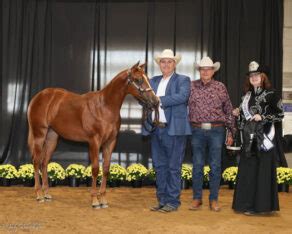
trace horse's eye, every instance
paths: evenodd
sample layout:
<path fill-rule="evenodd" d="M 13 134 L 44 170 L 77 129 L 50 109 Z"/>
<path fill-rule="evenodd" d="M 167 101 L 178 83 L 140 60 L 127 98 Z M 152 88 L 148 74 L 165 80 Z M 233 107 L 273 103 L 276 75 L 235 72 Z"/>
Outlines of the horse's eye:
<path fill-rule="evenodd" d="M 143 78 L 138 78 L 137 77 L 136 82 L 138 85 L 142 85 L 143 83 Z"/>

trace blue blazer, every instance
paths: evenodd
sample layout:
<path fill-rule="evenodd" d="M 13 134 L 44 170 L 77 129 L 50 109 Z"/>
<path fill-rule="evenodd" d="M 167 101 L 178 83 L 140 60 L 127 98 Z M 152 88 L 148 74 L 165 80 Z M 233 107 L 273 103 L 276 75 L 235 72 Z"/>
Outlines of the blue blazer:
<path fill-rule="evenodd" d="M 190 88 L 191 82 L 189 77 L 182 75 L 174 73 L 171 77 L 167 85 L 166 89 L 165 96 L 160 97 L 161 102 L 161 106 L 165 113 L 165 115 L 168 125 L 168 134 L 173 136 L 176 135 L 191 135 L 191 129 L 188 117 L 188 110 L 187 106 L 190 93 Z M 162 75 L 158 76 L 154 76 L 150 81 L 150 84 L 156 95 L 158 86 L 162 78 Z M 150 134 L 143 126 L 142 131 L 142 135 L 148 135 Z"/>

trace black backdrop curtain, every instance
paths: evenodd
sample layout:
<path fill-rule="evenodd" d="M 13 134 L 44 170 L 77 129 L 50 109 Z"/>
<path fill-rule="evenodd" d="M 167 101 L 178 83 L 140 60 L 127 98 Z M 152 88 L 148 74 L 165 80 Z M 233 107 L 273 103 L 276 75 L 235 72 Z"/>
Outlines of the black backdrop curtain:
<path fill-rule="evenodd" d="M 194 79 L 199 78 L 194 69 L 194 62 L 199 60 L 203 55 L 208 55 L 215 61 L 221 61 L 221 68 L 215 78 L 226 84 L 234 106 L 238 105 L 240 99 L 242 86 L 248 64 L 252 59 L 270 67 L 270 79 L 277 90 L 282 91 L 282 41 L 283 19 L 283 1 L 267 0 L 240 0 L 146 1 L 56 0 L 3 0 L 1 8 L 2 13 L 1 42 L 2 61 L 1 86 L 1 120 L 0 163 L 12 163 L 16 165 L 31 161 L 27 148 L 27 123 L 26 114 L 28 102 L 37 92 L 46 87 L 61 87 L 79 93 L 100 89 L 120 71 L 139 61 L 147 63 L 148 77 L 159 74 L 159 70 L 153 59 L 154 55 L 169 47 L 182 55 L 182 61 L 177 68 L 177 72 L 189 75 Z M 123 124 L 113 159 L 125 164 L 136 160 L 147 165 L 149 161 L 149 142 L 145 142 L 139 137 L 141 108 L 131 98 L 127 98 L 122 110 Z M 61 140 L 52 160 L 65 163 L 78 162 L 87 163 L 87 145 L 80 143 L 74 143 Z M 186 160 L 191 159 L 187 155 Z"/>

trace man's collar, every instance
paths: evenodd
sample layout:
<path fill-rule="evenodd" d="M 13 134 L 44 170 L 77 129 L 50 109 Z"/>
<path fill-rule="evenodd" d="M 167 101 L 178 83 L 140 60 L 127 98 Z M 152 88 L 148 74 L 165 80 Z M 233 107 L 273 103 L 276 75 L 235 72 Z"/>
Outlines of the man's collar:
<path fill-rule="evenodd" d="M 162 79 L 166 80 L 171 78 L 175 73 L 174 71 L 172 74 L 164 78 L 162 74 Z"/>
<path fill-rule="evenodd" d="M 207 86 L 212 84 L 213 82 L 214 84 L 214 80 L 212 77 L 211 80 L 206 83 L 203 82 L 201 78 L 200 80 L 200 84 L 203 86 Z"/>

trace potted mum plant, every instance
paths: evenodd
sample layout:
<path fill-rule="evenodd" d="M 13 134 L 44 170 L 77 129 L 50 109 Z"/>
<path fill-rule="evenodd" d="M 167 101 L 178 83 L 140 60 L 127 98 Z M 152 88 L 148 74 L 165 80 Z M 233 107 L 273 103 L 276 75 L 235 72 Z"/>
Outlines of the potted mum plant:
<path fill-rule="evenodd" d="M 238 167 L 233 166 L 231 167 L 226 168 L 222 174 L 222 177 L 224 181 L 228 183 L 229 189 L 234 189 L 234 186 L 236 182 L 236 179 L 238 171 Z"/>
<path fill-rule="evenodd" d="M 83 179 L 87 180 L 86 181 L 87 186 L 91 186 L 92 184 L 92 166 L 90 165 L 88 166 L 87 166 L 84 172 Z M 102 175 L 103 171 L 101 166 L 100 165 L 98 174 L 97 179 L 97 184 L 100 184 L 102 179 Z"/>
<path fill-rule="evenodd" d="M 13 180 L 17 178 L 18 178 L 18 172 L 16 168 L 13 165 L 9 164 L 3 164 L 5 165 L 0 165 L 0 185 L 5 186 L 10 186 L 12 181 Z"/>
<path fill-rule="evenodd" d="M 48 171 L 49 186 L 52 187 L 56 186 L 57 182 L 65 179 L 65 171 L 63 167 L 59 164 L 55 162 L 52 162 L 48 164 L 48 168 L 47 173 Z"/>
<path fill-rule="evenodd" d="M 80 183 L 80 179 L 84 177 L 85 167 L 85 166 L 78 164 L 71 164 L 66 168 L 65 173 L 66 173 L 66 177 L 68 177 L 69 181 L 69 186 L 72 187 L 78 187 Z"/>
<path fill-rule="evenodd" d="M 210 168 L 207 164 L 205 167 L 204 165 L 203 171 L 204 175 L 203 176 L 203 188 L 208 189 L 209 187 L 209 176 Z"/>
<path fill-rule="evenodd" d="M 187 189 L 191 186 L 190 185 L 192 178 L 192 166 L 189 164 L 182 164 L 181 175 L 182 182 L 181 183 L 181 188 L 183 189 Z"/>
<path fill-rule="evenodd" d="M 145 167 L 141 164 L 133 164 L 128 167 L 127 168 L 127 175 L 126 180 L 132 183 L 132 187 L 136 188 L 137 187 L 141 187 L 142 185 L 142 181 L 146 176 L 148 171 L 147 171 L 146 167 Z"/>
<path fill-rule="evenodd" d="M 146 176 L 148 180 L 150 183 L 150 185 L 155 185 L 156 181 L 156 174 L 154 168 L 149 168 Z"/>
<path fill-rule="evenodd" d="M 121 182 L 125 180 L 127 175 L 127 170 L 125 168 L 118 164 L 112 164 L 110 165 L 109 174 L 107 180 L 108 183 L 110 187 L 119 187 Z"/>
<path fill-rule="evenodd" d="M 277 170 L 277 175 L 278 191 L 281 192 L 289 192 L 289 185 L 291 185 L 292 183 L 292 168 L 280 167 L 278 167 Z"/>
<path fill-rule="evenodd" d="M 32 187 L 34 184 L 34 168 L 32 164 L 23 164 L 25 165 L 21 165 L 18 170 L 19 179 L 22 181 L 24 186 Z"/>

